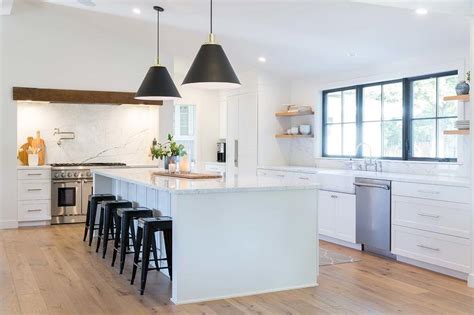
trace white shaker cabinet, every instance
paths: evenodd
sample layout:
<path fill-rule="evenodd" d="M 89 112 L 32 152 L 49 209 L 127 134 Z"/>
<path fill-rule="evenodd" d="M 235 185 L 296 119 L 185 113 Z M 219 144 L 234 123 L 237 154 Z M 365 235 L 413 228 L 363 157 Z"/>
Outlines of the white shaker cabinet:
<path fill-rule="evenodd" d="M 238 95 L 228 96 L 227 101 L 227 124 L 226 151 L 227 170 L 229 174 L 250 175 L 255 175 L 257 167 L 257 158 L 258 154 L 257 147 L 257 93 L 247 93 Z"/>
<path fill-rule="evenodd" d="M 48 167 L 43 167 L 19 167 L 17 172 L 18 210 L 18 221 L 20 226 L 32 226 L 49 224 L 51 219 L 51 169 Z"/>
<path fill-rule="evenodd" d="M 320 234 L 334 238 L 352 243 L 355 243 L 356 212 L 355 205 L 355 195 L 321 190 L 319 192 L 319 204 L 318 208 L 319 212 L 319 228 Z"/>

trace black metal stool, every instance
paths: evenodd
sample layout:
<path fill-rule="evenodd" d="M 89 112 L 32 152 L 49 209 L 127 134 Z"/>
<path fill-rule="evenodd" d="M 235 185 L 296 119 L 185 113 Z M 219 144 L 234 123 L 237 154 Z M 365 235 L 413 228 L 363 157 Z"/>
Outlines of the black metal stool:
<path fill-rule="evenodd" d="M 116 232 L 114 244 L 114 249 L 112 261 L 112 267 L 114 265 L 116 258 L 118 252 L 120 252 L 120 274 L 122 274 L 124 268 L 126 255 L 134 253 L 134 251 L 126 251 L 129 247 L 130 243 L 130 235 L 132 238 L 133 247 L 135 248 L 135 232 L 134 221 L 140 218 L 153 217 L 153 211 L 147 208 L 140 207 L 138 208 L 128 208 L 118 209 L 116 213 L 115 221 L 118 228 Z M 156 243 L 153 244 L 154 255 L 157 260 L 156 249 Z"/>
<path fill-rule="evenodd" d="M 86 219 L 83 241 L 85 241 L 89 232 L 89 246 L 91 246 L 93 238 L 93 232 L 97 229 L 95 222 L 98 204 L 103 201 L 108 200 L 116 200 L 115 196 L 111 194 L 90 194 L 88 200 Z"/>
<path fill-rule="evenodd" d="M 168 269 L 171 281 L 172 279 L 172 217 L 161 216 L 160 217 L 148 218 L 141 218 L 138 220 L 137 233 L 135 248 L 134 261 L 131 280 L 131 284 L 133 284 L 138 266 L 141 268 L 141 277 L 140 294 L 143 295 L 147 278 L 147 274 L 149 270 L 155 270 Z M 156 254 L 154 252 L 156 268 L 150 268 L 149 265 L 150 250 L 155 241 L 155 232 L 163 232 L 166 254 L 166 258 L 157 260 L 167 260 L 167 267 L 160 267 L 156 258 Z M 143 238 L 142 261 L 139 260 L 140 249 Z M 138 265 L 141 261 L 141 266 Z"/>
<path fill-rule="evenodd" d="M 114 223 L 115 214 L 117 209 L 124 208 L 130 208 L 133 206 L 132 202 L 125 200 L 112 200 L 110 201 L 102 201 L 100 208 L 99 224 L 98 231 L 98 237 L 97 241 L 96 252 L 98 252 L 100 247 L 101 240 L 103 239 L 103 251 L 102 258 L 105 258 L 108 242 L 110 240 L 115 240 L 114 234 L 115 236 L 116 227 Z M 109 234 L 110 232 L 113 238 L 109 239 Z"/>

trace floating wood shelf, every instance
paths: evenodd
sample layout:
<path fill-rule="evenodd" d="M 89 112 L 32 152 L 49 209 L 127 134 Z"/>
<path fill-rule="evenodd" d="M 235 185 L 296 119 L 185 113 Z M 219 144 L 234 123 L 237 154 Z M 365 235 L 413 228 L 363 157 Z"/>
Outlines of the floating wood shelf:
<path fill-rule="evenodd" d="M 447 96 L 443 97 L 443 100 L 446 101 L 456 101 L 469 102 L 470 100 L 470 95 L 457 95 L 455 96 Z"/>
<path fill-rule="evenodd" d="M 51 89 L 20 87 L 13 87 L 13 100 L 18 101 L 44 102 L 57 103 L 86 104 L 115 104 L 119 105 L 124 104 L 131 104 L 158 105 L 162 105 L 163 101 L 145 101 L 134 99 L 135 93 L 129 92 L 99 91 L 77 90 Z"/>
<path fill-rule="evenodd" d="M 443 131 L 444 135 L 468 135 L 470 134 L 470 130 L 468 129 L 464 129 L 460 130 L 445 130 Z"/>
<path fill-rule="evenodd" d="M 277 138 L 312 138 L 315 136 L 311 135 L 298 135 L 282 134 L 278 134 L 274 136 Z"/>
<path fill-rule="evenodd" d="M 301 116 L 312 115 L 314 115 L 314 112 L 312 111 L 294 112 L 290 112 L 284 111 L 282 112 L 276 112 L 275 115 L 281 117 Z"/>

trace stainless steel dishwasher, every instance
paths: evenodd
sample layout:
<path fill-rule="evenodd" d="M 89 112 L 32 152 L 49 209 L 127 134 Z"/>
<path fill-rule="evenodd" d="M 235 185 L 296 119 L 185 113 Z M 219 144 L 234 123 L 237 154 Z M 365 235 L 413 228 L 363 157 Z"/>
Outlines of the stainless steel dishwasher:
<path fill-rule="evenodd" d="M 391 255 L 391 181 L 374 179 L 360 178 L 356 178 L 354 182 L 356 194 L 356 239 L 357 243 L 362 244 L 364 250 L 372 252 L 392 258 L 396 256 Z"/>

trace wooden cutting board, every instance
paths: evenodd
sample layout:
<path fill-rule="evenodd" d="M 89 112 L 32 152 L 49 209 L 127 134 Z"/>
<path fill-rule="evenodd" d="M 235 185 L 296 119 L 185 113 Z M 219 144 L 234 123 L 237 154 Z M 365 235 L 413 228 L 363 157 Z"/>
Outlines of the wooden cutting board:
<path fill-rule="evenodd" d="M 222 178 L 222 175 L 217 174 L 195 173 L 186 173 L 188 174 L 182 173 L 170 173 L 163 171 L 154 171 L 150 173 L 153 176 L 161 176 L 178 178 L 191 179 L 215 179 Z"/>
<path fill-rule="evenodd" d="M 28 137 L 27 139 L 27 143 L 23 144 L 20 148 L 18 152 L 18 158 L 23 166 L 28 166 L 28 155 L 27 151 L 30 146 L 32 146 L 33 138 L 34 137 Z"/>
<path fill-rule="evenodd" d="M 45 154 L 46 148 L 45 141 L 41 138 L 40 131 L 37 131 L 36 134 L 36 138 L 34 138 L 31 145 L 36 153 L 37 151 L 38 153 L 38 165 L 40 165 L 40 166 L 45 164 Z"/>

